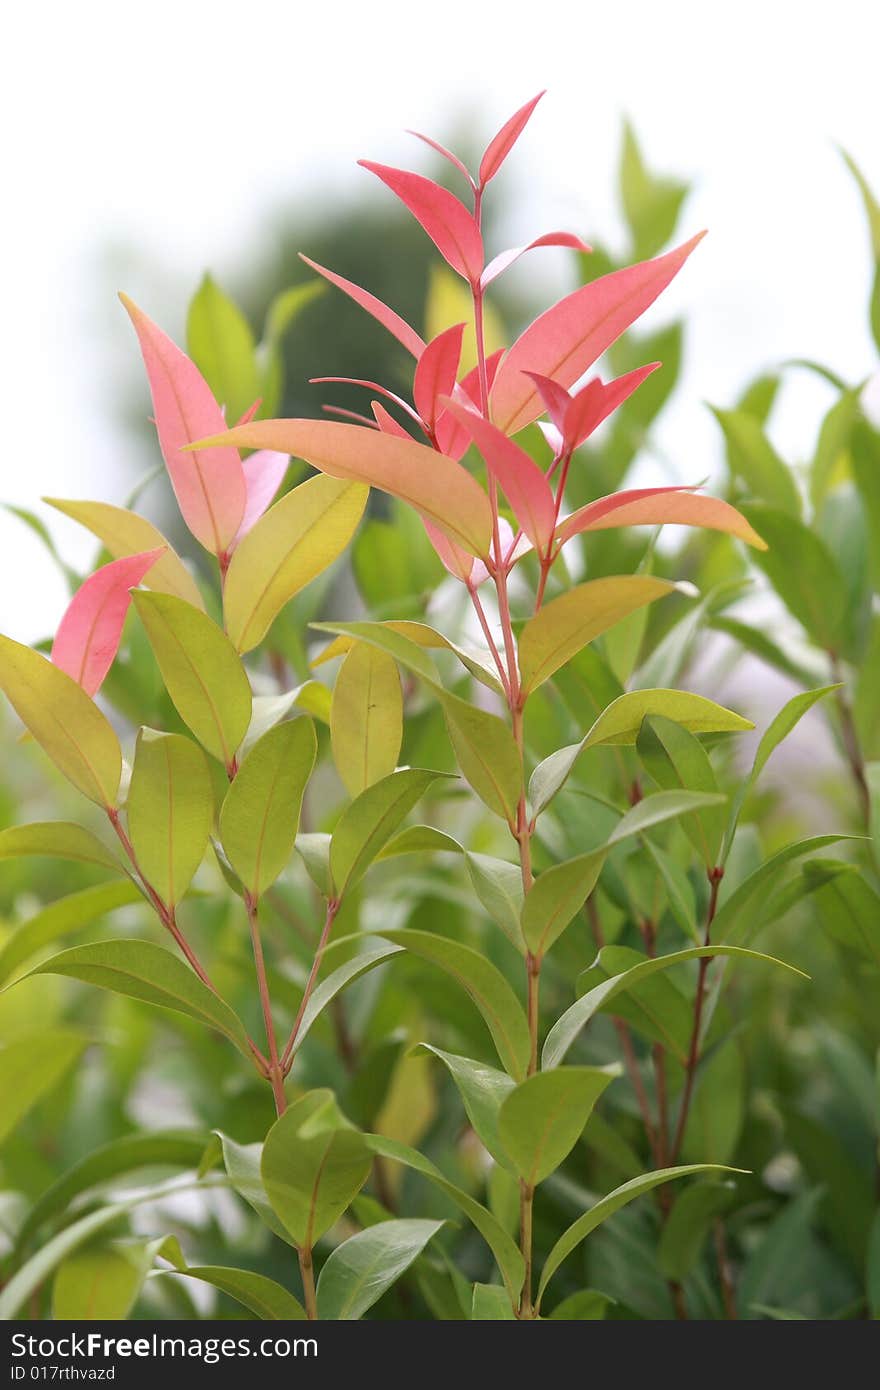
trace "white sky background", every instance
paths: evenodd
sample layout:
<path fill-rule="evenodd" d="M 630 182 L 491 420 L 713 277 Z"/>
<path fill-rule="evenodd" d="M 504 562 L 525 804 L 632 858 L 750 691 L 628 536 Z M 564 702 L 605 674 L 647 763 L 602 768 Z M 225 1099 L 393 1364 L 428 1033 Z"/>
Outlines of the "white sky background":
<path fill-rule="evenodd" d="M 540 87 L 550 88 L 504 177 L 523 198 L 510 240 L 560 226 L 612 241 L 619 233 L 615 177 L 622 113 L 633 118 L 652 168 L 693 178 L 697 186 L 682 223 L 682 236 L 707 225 L 711 234 L 648 321 L 684 312 L 688 319 L 688 369 L 674 409 L 664 416 L 659 438 L 679 477 L 695 481 L 720 468 L 720 442 L 704 401 L 728 405 L 748 378 L 783 357 L 816 357 L 856 381 L 877 363 L 866 326 L 870 260 L 862 210 L 834 143 L 849 147 L 877 189 L 880 185 L 877 83 L 880 13 L 871 0 L 719 4 L 639 0 L 601 6 L 560 0 L 437 0 L 432 4 L 343 0 L 305 7 L 292 0 L 155 0 L 140 6 L 89 0 L 73 5 L 15 5 L 4 22 L 6 59 L 1 104 L 7 201 L 0 241 L 5 448 L 0 499 L 34 507 L 41 494 L 123 501 L 122 451 L 132 448 L 118 406 L 140 366 L 131 326 L 109 289 L 107 254 L 123 286 L 180 339 L 187 298 L 206 266 L 235 289 L 250 252 L 261 265 L 271 255 L 278 213 L 320 189 L 334 196 L 371 177 L 354 166 L 359 156 L 425 169 L 428 154 L 402 132 L 407 125 L 443 136 L 462 111 L 471 111 L 484 138 Z M 64 586 L 39 545 L 18 523 L 0 514 L 0 629 L 25 642 L 53 631 L 65 603 Z M 809 451 L 826 395 L 801 374 L 787 392 L 774 437 L 793 460 Z M 72 522 L 49 521 L 71 561 L 85 561 L 93 546 Z M 536 252 L 531 272 L 564 289 L 565 252 Z M 376 181 L 370 196 L 391 198 Z"/>

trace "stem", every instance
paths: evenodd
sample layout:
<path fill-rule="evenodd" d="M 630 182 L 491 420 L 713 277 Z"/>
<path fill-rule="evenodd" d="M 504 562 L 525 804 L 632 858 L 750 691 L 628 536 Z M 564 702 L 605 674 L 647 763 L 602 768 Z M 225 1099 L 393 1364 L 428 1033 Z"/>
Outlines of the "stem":
<path fill-rule="evenodd" d="M 840 688 L 835 693 L 845 754 L 856 786 L 863 821 L 866 827 L 870 824 L 871 813 L 870 792 L 865 763 L 851 706 L 844 689 Z M 843 685 L 843 676 L 837 656 L 834 652 L 829 652 L 832 680 Z"/>
<path fill-rule="evenodd" d="M 317 1308 L 313 1261 L 311 1248 L 304 1248 L 298 1250 L 299 1265 L 303 1285 L 305 1310 L 308 1320 L 317 1320 Z"/>
<path fill-rule="evenodd" d="M 335 918 L 341 905 L 338 900 L 328 899 L 325 921 L 316 949 L 311 969 L 291 1032 L 281 1059 L 282 1075 L 286 1076 L 291 1066 L 298 1033 L 310 998 L 314 989 L 323 956 Z"/>
<path fill-rule="evenodd" d="M 676 1129 L 668 1161 L 674 1165 L 677 1161 L 685 1133 L 699 1056 L 702 1019 L 705 996 L 705 984 L 710 958 L 704 957 L 700 960 L 695 1000 L 693 1025 L 685 1068 L 685 1081 Z M 710 884 L 710 897 L 704 936 L 704 945 L 710 944 L 711 930 L 717 907 L 719 888 L 725 871 L 720 865 L 707 870 Z"/>
<path fill-rule="evenodd" d="M 468 592 L 491 654 L 496 665 L 505 695 L 509 700 L 509 683 L 507 673 L 491 631 L 485 611 L 475 586 L 468 584 Z M 496 564 L 500 564 L 500 558 L 496 556 Z"/>
<path fill-rule="evenodd" d="M 269 1064 L 268 1075 L 273 1091 L 277 1114 L 281 1115 L 286 1107 L 283 1079 L 278 1053 L 276 1034 L 272 1014 L 267 976 L 258 920 L 258 900 L 245 890 L 245 902 L 252 944 L 256 975 L 267 1040 Z"/>
<path fill-rule="evenodd" d="M 738 1318 L 732 1269 L 730 1264 L 727 1247 L 726 1230 L 723 1219 L 719 1216 L 714 1223 L 714 1241 L 723 1303 L 726 1320 L 737 1320 Z"/>
<path fill-rule="evenodd" d="M 533 1213 L 534 1187 L 521 1180 L 520 1187 L 520 1245 L 525 1265 L 524 1281 L 517 1316 L 521 1319 L 529 1319 L 534 1317 L 534 1310 L 532 1302 L 532 1277 Z"/>

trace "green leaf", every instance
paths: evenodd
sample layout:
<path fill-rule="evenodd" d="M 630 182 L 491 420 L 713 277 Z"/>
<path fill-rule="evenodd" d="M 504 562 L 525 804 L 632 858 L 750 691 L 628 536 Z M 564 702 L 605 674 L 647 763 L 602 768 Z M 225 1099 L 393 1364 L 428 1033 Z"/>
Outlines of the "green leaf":
<path fill-rule="evenodd" d="M 793 519 L 801 515 L 801 501 L 792 473 L 770 443 L 759 419 L 745 410 L 729 411 L 712 407 L 713 413 L 722 429 L 727 447 L 728 464 L 732 473 L 742 479 L 750 493 Z M 762 529 L 758 533 L 771 545 L 773 544 Z"/>
<path fill-rule="evenodd" d="M 873 256 L 876 261 L 880 261 L 880 204 L 863 174 L 853 158 L 847 151 L 841 149 L 841 155 L 857 183 L 866 212 Z"/>
<path fill-rule="evenodd" d="M 498 1124 L 501 1141 L 517 1172 L 528 1187 L 534 1188 L 563 1162 L 579 1139 L 597 1101 L 610 1082 L 622 1073 L 618 1065 L 606 1067 L 564 1067 L 536 1073 L 517 1086 L 503 1101 L 498 1115 Z"/>
<path fill-rule="evenodd" d="M 105 1247 L 79 1250 L 66 1257 L 56 1270 L 52 1290 L 52 1316 L 55 1321 L 125 1320 L 136 1302 L 147 1272 L 144 1242 L 120 1242 Z"/>
<path fill-rule="evenodd" d="M 350 983 L 401 951 L 403 947 L 387 944 L 381 944 L 370 949 L 361 950 L 325 977 L 312 992 L 296 1033 L 295 1055 L 313 1024 L 330 1002 Z"/>
<path fill-rule="evenodd" d="M 633 612 L 675 590 L 675 586 L 667 581 L 644 575 L 607 577 L 593 580 L 577 586 L 550 602 L 525 624 L 519 638 L 519 661 L 523 691 L 526 695 L 545 681 L 596 637 Z"/>
<path fill-rule="evenodd" d="M 698 791 L 710 795 L 717 793 L 716 779 L 706 751 L 695 735 L 675 722 L 660 716 L 650 716 L 645 720 L 637 740 L 638 753 L 647 772 L 660 787 L 669 790 L 680 788 Z M 683 820 L 682 827 L 694 845 L 707 869 L 713 869 L 718 862 L 725 824 L 725 813 L 717 803 L 698 810 Z"/>
<path fill-rule="evenodd" d="M 204 755 L 190 740 L 179 734 L 165 734 L 144 728 L 139 731 L 127 803 L 128 828 L 140 869 L 167 906 L 176 906 L 184 896 L 204 856 L 213 823 L 214 801 L 211 777 Z"/>
<path fill-rule="evenodd" d="M 454 978 L 471 998 L 485 1020 L 496 1046 L 500 1058 L 508 1073 L 516 1079 L 523 1079 L 530 1054 L 530 1039 L 527 1021 L 521 1005 L 506 979 L 481 953 L 463 944 L 444 937 L 413 929 L 395 929 L 380 933 L 385 937 L 444 970 Z"/>
<path fill-rule="evenodd" d="M 760 503 L 746 503 L 740 508 L 768 543 L 768 550 L 754 553 L 753 559 L 766 574 L 780 599 L 792 615 L 823 648 L 834 651 L 838 648 L 841 627 L 847 607 L 847 594 L 842 574 L 833 554 L 817 534 L 794 517 Z"/>
<path fill-rule="evenodd" d="M 713 1171 L 718 1165 L 698 1164 L 667 1168 L 642 1175 L 620 1186 L 602 1198 L 569 1227 L 552 1248 L 542 1270 L 538 1292 L 538 1304 L 554 1273 L 573 1250 L 605 1220 L 637 1197 L 665 1183 L 697 1173 Z"/>
<path fill-rule="evenodd" d="M 373 1153 L 390 1160 L 401 1163 L 426 1177 L 460 1208 L 479 1232 L 494 1255 L 511 1300 L 518 1300 L 524 1279 L 525 1267 L 521 1252 L 506 1230 L 489 1211 L 467 1193 L 448 1180 L 436 1166 L 416 1150 L 396 1140 L 374 1134 L 365 1136 L 367 1144 Z"/>
<path fill-rule="evenodd" d="M 821 1189 L 815 1188 L 794 1197 L 765 1229 L 763 1238 L 751 1252 L 741 1271 L 737 1293 L 737 1305 L 741 1315 L 750 1316 L 758 1304 L 771 1304 L 791 1279 L 791 1272 L 797 1268 L 805 1253 L 823 1194 Z"/>
<path fill-rule="evenodd" d="M 856 866 L 839 861 L 813 860 L 804 865 L 804 875 L 818 885 L 816 900 L 824 926 L 831 937 L 866 959 L 880 966 L 880 896 L 863 877 Z"/>
<path fill-rule="evenodd" d="M 853 838 L 844 834 L 830 834 L 806 838 L 785 847 L 758 866 L 727 898 L 722 899 L 713 923 L 713 936 L 717 942 L 728 940 L 738 944 L 752 936 L 751 919 L 737 928 L 737 924 L 744 910 L 760 890 L 765 901 L 771 884 L 778 874 L 793 861 L 844 839 Z"/>
<path fill-rule="evenodd" d="M 0 948 L 0 983 L 6 980 L 22 962 L 51 943 L 78 930 L 120 907 L 143 900 L 138 888 L 129 880 L 119 882 L 113 881 L 87 888 L 53 902 L 15 929 Z"/>
<path fill-rule="evenodd" d="M 5 830 L 0 830 L 0 863 L 5 859 L 45 858 L 50 859 L 69 859 L 79 864 L 97 864 L 103 869 L 110 869 L 113 873 L 124 874 L 125 870 L 115 854 L 89 830 L 65 820 L 36 821 L 31 825 L 11 825 Z"/>
<path fill-rule="evenodd" d="M 169 595 L 136 591 L 133 600 L 146 630 L 169 694 L 181 718 L 207 751 L 231 768 L 235 754 L 247 731 L 252 711 L 251 689 L 241 661 L 228 638 L 208 616 L 181 600 Z"/>
<path fill-rule="evenodd" d="M 331 739 L 334 762 L 341 778 L 351 796 L 355 796 L 395 770 L 403 735 L 403 699 L 397 664 L 390 656 L 370 644 L 355 643 L 345 657 L 336 680 L 331 709 Z"/>
<path fill-rule="evenodd" d="M 475 893 L 490 917 L 501 929 L 521 954 L 525 954 L 525 945 L 520 921 L 523 903 L 523 887 L 521 866 L 487 855 L 468 852 L 466 856 L 467 867 Z"/>
<path fill-rule="evenodd" d="M 62 1078 L 79 1059 L 90 1040 L 81 1034 L 63 1028 L 47 1028 L 7 1043 L 0 1051 L 0 1144 L 17 1127 L 24 1115 L 59 1083 Z"/>
<path fill-rule="evenodd" d="M 674 180 L 655 176 L 646 167 L 634 129 L 629 122 L 625 120 L 620 162 L 619 183 L 624 213 L 630 231 L 633 257 L 638 260 L 648 259 L 660 252 L 673 236 L 683 202 L 689 190 L 687 185 Z"/>
<path fill-rule="evenodd" d="M 322 1268 L 317 1287 L 318 1316 L 323 1320 L 358 1320 L 382 1296 L 411 1265 L 445 1222 L 411 1219 L 393 1219 L 373 1226 L 350 1237 L 333 1250 Z"/>
<path fill-rule="evenodd" d="M 651 1041 L 661 1043 L 681 1065 L 685 1064 L 693 1026 L 693 1003 L 665 973 L 655 973 L 631 985 L 628 990 L 617 994 L 614 1007 L 615 1016 L 622 1018 Z M 580 994 L 589 993 L 603 981 L 620 976 L 643 963 L 648 958 L 640 952 L 622 944 L 602 947 L 591 966 L 579 976 L 578 987 Z"/>
<path fill-rule="evenodd" d="M 220 834 L 224 850 L 235 872 L 252 897 L 258 899 L 288 864 L 296 840 L 304 791 L 315 763 L 317 743 L 314 727 L 308 718 L 278 723 L 259 738 L 245 757 L 226 795 L 220 814 Z"/>
<path fill-rule="evenodd" d="M 187 321 L 187 342 L 189 354 L 205 378 L 218 403 L 225 408 L 226 418 L 232 423 L 238 420 L 262 394 L 255 356 L 256 343 L 249 324 L 236 304 L 222 290 L 210 275 L 206 274 L 190 303 Z"/>
<path fill-rule="evenodd" d="M 146 941 L 120 939 L 94 943 L 69 949 L 32 969 L 25 978 L 42 974 L 63 975 L 186 1015 L 215 1029 L 233 1042 L 246 1057 L 251 1058 L 243 1025 L 227 1004 L 204 985 L 191 969 L 165 948 Z"/>
<path fill-rule="evenodd" d="M 773 719 L 761 738 L 750 771 L 733 798 L 720 863 L 725 863 L 731 849 L 735 832 L 744 802 L 772 754 L 814 704 L 827 695 L 839 689 L 839 685 L 831 685 L 798 694 L 788 701 Z"/>
<path fill-rule="evenodd" d="M 160 1253 L 173 1264 L 173 1269 L 157 1271 L 155 1277 L 166 1275 L 180 1275 L 209 1284 L 231 1297 L 262 1320 L 306 1320 L 306 1314 L 300 1302 L 280 1284 L 264 1275 L 248 1270 L 219 1266 L 194 1266 L 186 1263 L 174 1241 L 165 1243 Z"/>
<path fill-rule="evenodd" d="M 780 966 L 798 975 L 803 974 L 794 967 L 767 955 L 737 947 L 722 945 L 710 945 L 690 948 L 649 959 L 601 983 L 577 1000 L 556 1022 L 547 1036 L 542 1053 L 542 1065 L 545 1070 L 558 1066 L 582 1029 L 590 1019 L 619 993 L 629 989 L 656 971 L 665 969 L 687 960 L 718 955 L 755 960 Z"/>
<path fill-rule="evenodd" d="M 877 1319 L 880 1315 L 880 1211 L 876 1211 L 873 1218 L 868 1239 L 868 1250 L 866 1266 L 866 1278 L 868 1303 L 872 1318 Z"/>
<path fill-rule="evenodd" d="M 472 1059 L 447 1052 L 430 1044 L 422 1043 L 415 1050 L 422 1050 L 439 1058 L 446 1066 L 461 1096 L 470 1124 L 486 1149 L 501 1167 L 512 1170 L 511 1161 L 503 1146 L 498 1127 L 499 1112 L 503 1102 L 514 1088 L 515 1083 L 506 1073 Z"/>
<path fill-rule="evenodd" d="M 465 778 L 487 806 L 511 825 L 515 823 L 518 804 L 522 786 L 522 766 L 519 752 L 511 731 L 501 718 L 438 688 L 437 692 L 443 707 L 450 736 L 459 766 Z"/>
<path fill-rule="evenodd" d="M 404 828 L 390 839 L 376 858 L 379 861 L 412 853 L 447 852 L 458 854 L 465 854 L 463 846 L 451 836 L 429 825 L 413 825 Z"/>
<path fill-rule="evenodd" d="M 510 1298 L 503 1287 L 498 1285 L 475 1283 L 473 1289 L 471 1320 L 514 1320 L 515 1316 Z"/>
<path fill-rule="evenodd" d="M 649 716 L 658 715 L 673 721 L 695 734 L 744 731 L 754 727 L 750 721 L 702 696 L 673 690 L 639 690 L 622 695 L 601 713 L 580 743 L 568 746 L 550 755 L 534 771 L 529 788 L 530 801 L 536 814 L 543 810 L 564 784 L 581 754 L 590 747 L 604 745 L 634 745 L 644 720 Z"/>
<path fill-rule="evenodd" d="M 330 869 L 336 897 L 341 897 L 360 879 L 414 806 L 435 780 L 445 775 L 438 772 L 416 769 L 402 769 L 384 778 L 360 794 L 342 814 L 333 833 L 330 848 Z"/>
<path fill-rule="evenodd" d="M 810 468 L 810 492 L 814 510 L 818 510 L 826 496 L 838 480 L 841 465 L 846 458 L 853 426 L 858 416 L 860 403 L 860 388 L 855 388 L 843 392 L 828 412 L 823 420 L 814 457 Z"/>
<path fill-rule="evenodd" d="M 698 1260 L 707 1235 L 717 1217 L 730 1206 L 735 1189 L 731 1182 L 707 1181 L 693 1184 L 678 1197 L 670 1212 L 662 1232 L 658 1249 L 658 1262 L 661 1270 L 668 1279 L 681 1282 L 690 1274 Z"/>
<path fill-rule="evenodd" d="M 61 773 L 88 798 L 104 808 L 115 805 L 122 770 L 122 756 L 118 739 L 109 722 L 91 698 L 73 679 L 39 653 L 4 636 L 0 636 L 0 684 L 22 721 Z"/>
<path fill-rule="evenodd" d="M 259 1143 L 241 1145 L 220 1131 L 215 1131 L 213 1137 L 216 1147 L 210 1145 L 201 1163 L 203 1173 L 220 1158 L 233 1188 L 252 1208 L 268 1228 L 281 1239 L 289 1244 L 293 1243 L 292 1236 L 275 1212 L 270 1202 L 262 1179 L 261 1164 L 263 1145 Z"/>
<path fill-rule="evenodd" d="M 500 695 L 504 691 L 489 653 L 470 651 L 456 644 L 432 627 L 420 621 L 393 619 L 381 623 L 367 622 L 351 624 L 312 624 L 316 629 L 337 632 L 336 640 L 323 649 L 312 663 L 315 667 L 340 656 L 351 650 L 355 643 L 354 630 L 359 630 L 363 641 L 394 656 L 401 664 L 435 684 L 438 680 L 437 672 L 430 660 L 413 655 L 413 647 L 425 650 L 446 650 L 455 654 L 463 667 L 481 683 Z M 389 645 L 385 637 L 387 633 L 394 633 L 403 638 L 403 643 Z"/>
<path fill-rule="evenodd" d="M 555 1307 L 549 1318 L 553 1320 L 604 1320 L 608 1309 L 615 1302 L 609 1296 L 593 1289 L 586 1289 L 570 1295 Z"/>
<path fill-rule="evenodd" d="M 230 640 L 238 652 L 247 652 L 262 642 L 275 618 L 286 604 L 337 559 L 350 541 L 364 510 L 369 489 L 362 484 L 321 475 L 300 484 L 272 505 L 237 544 L 228 570 L 224 590 L 224 615 Z"/>
<path fill-rule="evenodd" d="M 299 1247 L 309 1249 L 341 1216 L 365 1182 L 371 1168 L 371 1157 L 363 1135 L 349 1124 L 338 1109 L 333 1093 L 324 1089 L 310 1091 L 292 1103 L 271 1128 L 264 1143 L 261 1167 L 263 1183 L 273 1210 Z"/>

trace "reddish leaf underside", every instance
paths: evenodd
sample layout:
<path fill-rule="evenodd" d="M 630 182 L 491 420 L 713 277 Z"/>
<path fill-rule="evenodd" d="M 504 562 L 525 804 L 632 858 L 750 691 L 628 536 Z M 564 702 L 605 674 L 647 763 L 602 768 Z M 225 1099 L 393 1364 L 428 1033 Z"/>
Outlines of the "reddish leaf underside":
<path fill-rule="evenodd" d="M 480 231 L 472 214 L 452 193 L 422 175 L 363 160 L 359 164 L 379 178 L 395 193 L 421 225 L 452 268 L 472 283 L 477 283 L 483 268 L 484 256 Z"/>
<path fill-rule="evenodd" d="M 51 661 L 78 683 L 92 697 L 98 692 L 115 658 L 131 600 L 131 593 L 165 551 L 167 547 L 158 547 L 150 551 L 132 555 L 111 562 L 97 570 L 77 590 L 61 619 L 51 651 Z"/>

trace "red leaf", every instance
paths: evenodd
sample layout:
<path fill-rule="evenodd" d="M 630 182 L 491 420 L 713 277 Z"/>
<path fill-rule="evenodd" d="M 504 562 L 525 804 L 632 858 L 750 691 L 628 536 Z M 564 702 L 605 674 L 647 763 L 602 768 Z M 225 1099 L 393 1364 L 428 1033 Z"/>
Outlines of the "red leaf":
<path fill-rule="evenodd" d="M 256 414 L 262 404 L 262 397 L 258 397 L 253 403 L 240 417 L 236 424 L 244 424 L 249 422 Z"/>
<path fill-rule="evenodd" d="M 115 560 L 100 568 L 85 581 L 73 597 L 59 625 L 51 653 L 52 662 L 77 682 L 92 697 L 98 692 L 116 656 L 131 600 L 131 589 L 138 585 L 168 547 L 161 547 Z"/>
<path fill-rule="evenodd" d="M 568 408 L 572 401 L 572 397 L 566 389 L 558 383 L 549 378 L 530 371 L 525 373 L 535 384 L 548 413 L 550 419 L 559 433 L 563 435 L 565 416 Z"/>
<path fill-rule="evenodd" d="M 540 394 L 526 373 L 535 371 L 569 388 L 584 374 L 600 355 L 650 306 L 675 275 L 705 233 L 700 233 L 682 246 L 661 257 L 612 272 L 576 290 L 537 318 L 514 343 L 498 371 L 492 395 L 492 416 L 498 426 L 506 434 L 514 434 L 541 414 Z"/>
<path fill-rule="evenodd" d="M 726 532 L 759 549 L 767 549 L 766 544 L 737 510 L 721 499 L 698 494 L 691 488 L 678 486 L 629 490 L 601 498 L 580 509 L 564 520 L 557 529 L 556 536 L 561 544 L 582 532 L 635 525 L 681 524 Z"/>
<path fill-rule="evenodd" d="M 451 267 L 473 284 L 478 283 L 484 260 L 482 237 L 474 217 L 455 195 L 424 176 L 363 160 L 359 164 L 381 179 L 401 200 L 422 226 Z"/>
<path fill-rule="evenodd" d="M 538 466 L 522 449 L 476 412 L 454 400 L 447 398 L 444 402 L 445 407 L 467 430 L 483 456 L 490 471 L 502 487 L 522 529 L 538 550 L 545 551 L 552 537 L 556 514 L 553 494 L 545 475 Z"/>
<path fill-rule="evenodd" d="M 209 448 L 221 442 L 239 447 L 275 449 L 303 459 L 327 475 L 368 483 L 410 504 L 473 555 L 487 555 L 493 526 L 488 498 L 475 479 L 455 461 L 414 440 L 397 438 L 378 431 L 333 421 L 306 419 L 256 421 L 200 442 L 197 447 Z"/>
<path fill-rule="evenodd" d="M 479 170 L 479 183 L 482 188 L 493 178 L 510 152 L 529 120 L 537 104 L 546 92 L 542 91 L 513 114 L 490 142 L 482 158 Z"/>
<path fill-rule="evenodd" d="M 476 190 L 476 184 L 468 169 L 461 160 L 444 146 L 430 137 L 415 130 L 406 131 L 426 144 L 450 163 L 463 174 L 472 189 Z"/>
<path fill-rule="evenodd" d="M 371 406 L 378 429 L 387 434 L 392 435 L 398 438 L 411 439 L 412 437 L 409 433 L 379 402 L 373 401 Z"/>
<path fill-rule="evenodd" d="M 194 363 L 125 295 L 119 295 L 138 336 L 148 376 L 160 446 L 183 518 L 195 538 L 209 551 L 218 555 L 226 551 L 237 533 L 244 512 L 246 493 L 245 481 L 238 452 L 228 446 L 197 455 L 184 451 L 185 446 L 200 438 L 220 432 L 224 427 L 223 415 L 209 387 Z"/>
<path fill-rule="evenodd" d="M 564 417 L 563 432 L 567 448 L 571 450 L 577 447 L 662 364 L 655 362 L 634 370 L 606 384 L 597 378 L 572 398 Z"/>
<path fill-rule="evenodd" d="M 413 392 L 417 412 L 429 431 L 433 433 L 437 410 L 438 396 L 449 396 L 455 388 L 461 355 L 464 327 L 463 323 L 444 330 L 427 345 L 417 364 L 414 377 Z"/>
<path fill-rule="evenodd" d="M 383 325 L 414 357 L 418 358 L 425 347 L 425 342 L 416 331 L 409 326 L 403 318 L 372 294 L 300 253 L 300 259 L 313 270 L 345 293 Z"/>
<path fill-rule="evenodd" d="M 485 267 L 480 278 L 480 286 L 484 289 L 526 252 L 543 247 L 563 247 L 589 253 L 593 249 L 576 234 L 561 231 L 544 234 L 526 245 L 513 248 L 500 253 Z"/>
<path fill-rule="evenodd" d="M 344 376 L 323 376 L 309 379 L 310 384 L 336 383 L 359 386 L 378 392 L 386 398 L 391 400 L 408 414 L 416 424 L 420 424 L 420 417 L 405 400 L 387 388 L 376 382 L 368 379 L 351 378 Z"/>

